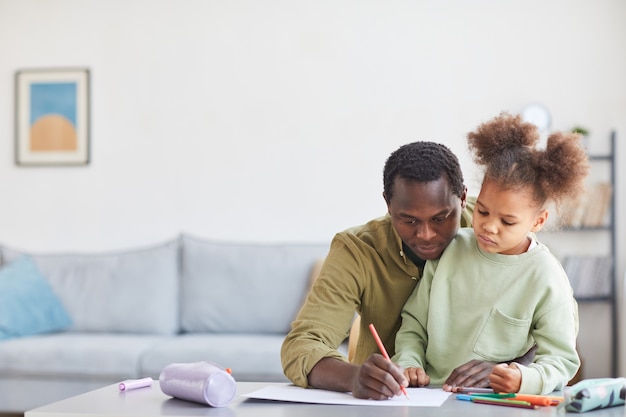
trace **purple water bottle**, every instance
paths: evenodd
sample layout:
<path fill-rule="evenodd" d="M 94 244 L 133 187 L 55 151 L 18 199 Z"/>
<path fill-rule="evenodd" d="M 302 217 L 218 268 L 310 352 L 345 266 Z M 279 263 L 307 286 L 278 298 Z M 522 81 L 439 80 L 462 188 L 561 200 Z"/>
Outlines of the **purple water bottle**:
<path fill-rule="evenodd" d="M 159 379 L 162 392 L 173 397 L 181 399 L 209 405 L 215 407 L 225 407 L 234 397 L 237 389 L 236 382 L 228 370 L 210 362 L 202 361 L 203 362 L 185 363 L 173 363 L 165 367 L 161 373 Z"/>

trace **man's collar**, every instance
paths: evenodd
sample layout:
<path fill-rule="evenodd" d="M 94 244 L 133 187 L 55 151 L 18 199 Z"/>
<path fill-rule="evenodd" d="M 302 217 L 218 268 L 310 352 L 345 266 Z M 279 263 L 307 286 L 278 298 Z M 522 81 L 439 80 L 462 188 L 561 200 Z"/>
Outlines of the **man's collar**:
<path fill-rule="evenodd" d="M 402 243 L 402 249 L 406 256 L 408 258 L 417 266 L 421 269 L 423 269 L 425 265 L 426 261 L 420 258 L 403 242 Z"/>
<path fill-rule="evenodd" d="M 423 270 L 426 261 L 420 258 L 403 242 L 392 223 L 389 212 L 384 216 L 389 218 L 389 226 L 393 233 L 394 239 L 397 243 L 397 247 L 400 249 L 400 253 L 406 261 L 407 258 L 415 264 L 421 270 Z"/>

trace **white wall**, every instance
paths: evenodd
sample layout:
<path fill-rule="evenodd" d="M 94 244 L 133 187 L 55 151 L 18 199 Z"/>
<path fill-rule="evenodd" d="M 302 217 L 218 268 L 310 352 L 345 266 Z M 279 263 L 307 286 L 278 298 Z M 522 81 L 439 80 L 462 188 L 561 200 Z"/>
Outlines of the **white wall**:
<path fill-rule="evenodd" d="M 465 133 L 502 111 L 518 112 L 527 103 L 539 101 L 551 109 L 554 129 L 568 129 L 579 123 L 592 130 L 591 150 L 605 151 L 610 129 L 618 129 L 618 161 L 626 159 L 626 135 L 626 3 L 621 0 L 430 1 L 370 0 L 215 0 L 0 0 L 0 193 L 3 202 L 0 220 L 0 243 L 32 250 L 106 250 L 159 242 L 184 231 L 208 238 L 259 241 L 328 241 L 335 232 L 384 213 L 381 175 L 386 156 L 400 145 L 420 138 L 447 143 L 461 158 L 469 186 L 475 190 L 477 174 L 466 152 Z M 87 66 L 91 71 L 92 163 L 84 168 L 18 168 L 14 162 L 14 72 L 20 68 Z M 626 224 L 619 219 L 619 277 L 624 277 Z M 622 185 L 618 183 L 618 213 L 626 206 Z"/>

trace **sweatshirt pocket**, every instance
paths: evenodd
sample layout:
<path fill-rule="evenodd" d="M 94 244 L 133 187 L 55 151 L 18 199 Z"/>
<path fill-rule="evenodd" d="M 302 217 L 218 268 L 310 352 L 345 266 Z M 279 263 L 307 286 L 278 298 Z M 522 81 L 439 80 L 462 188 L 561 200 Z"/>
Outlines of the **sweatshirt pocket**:
<path fill-rule="evenodd" d="M 500 362 L 509 361 L 524 354 L 532 344 L 532 339 L 530 335 L 530 319 L 520 319 L 508 316 L 497 308 L 493 308 L 488 318 L 479 333 L 474 346 L 474 352 L 487 360 L 495 362 Z"/>

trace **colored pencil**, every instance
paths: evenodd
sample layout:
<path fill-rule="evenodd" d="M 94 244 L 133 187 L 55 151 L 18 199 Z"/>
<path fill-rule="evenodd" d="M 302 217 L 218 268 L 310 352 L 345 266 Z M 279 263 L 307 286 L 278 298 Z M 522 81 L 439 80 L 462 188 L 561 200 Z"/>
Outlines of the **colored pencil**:
<path fill-rule="evenodd" d="M 470 400 L 475 403 L 492 405 L 496 405 L 513 407 L 531 409 L 538 409 L 539 407 L 528 402 L 524 401 L 519 401 L 506 399 L 488 398 L 484 398 L 474 397 Z"/>
<path fill-rule="evenodd" d="M 370 324 L 369 327 L 372 334 L 378 346 L 381 353 L 387 360 L 391 360 L 375 328 L 373 324 Z M 400 388 L 407 399 L 409 399 L 408 394 L 406 390 L 402 385 Z"/>

